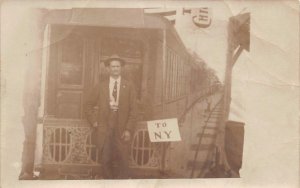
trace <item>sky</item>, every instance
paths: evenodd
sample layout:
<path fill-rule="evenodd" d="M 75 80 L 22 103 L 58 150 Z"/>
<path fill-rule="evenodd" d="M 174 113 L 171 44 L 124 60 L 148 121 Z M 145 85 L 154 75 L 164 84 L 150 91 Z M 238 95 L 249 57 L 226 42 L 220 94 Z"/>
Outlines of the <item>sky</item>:
<path fill-rule="evenodd" d="M 212 21 L 210 26 L 206 28 L 200 28 L 194 25 L 192 21 L 191 15 L 177 16 L 175 27 L 182 39 L 187 48 L 197 53 L 207 64 L 207 65 L 215 70 L 217 75 L 221 81 L 223 81 L 225 72 L 226 61 L 227 39 L 227 28 L 228 18 L 233 15 L 228 11 L 220 11 L 224 13 L 221 14 L 217 7 L 213 7 L 215 8 L 210 8 Z M 224 10 L 223 6 L 219 5 L 219 9 Z"/>

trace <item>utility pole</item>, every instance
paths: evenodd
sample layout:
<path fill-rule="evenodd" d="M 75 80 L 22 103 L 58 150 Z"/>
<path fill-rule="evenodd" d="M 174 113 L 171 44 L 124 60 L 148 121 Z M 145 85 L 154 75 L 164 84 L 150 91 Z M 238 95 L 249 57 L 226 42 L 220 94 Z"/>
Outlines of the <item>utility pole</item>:
<path fill-rule="evenodd" d="M 245 50 L 250 51 L 250 13 L 243 13 L 245 14 L 240 14 L 236 16 L 230 17 L 228 27 L 228 40 L 227 55 L 224 85 L 224 102 L 225 112 L 224 117 L 226 122 L 228 120 L 231 100 L 231 90 L 232 74 L 232 70 L 238 58 L 244 49 Z"/>
<path fill-rule="evenodd" d="M 231 95 L 232 75 L 232 71 L 235 64 L 238 58 L 243 50 L 250 51 L 250 13 L 243 13 L 229 18 L 228 29 L 228 36 L 227 43 L 228 41 L 227 53 L 226 66 L 224 84 L 223 108 L 222 119 L 220 129 L 220 133 L 217 140 L 217 147 L 220 153 L 220 160 L 218 161 L 219 165 L 223 165 L 226 171 L 231 169 L 227 161 L 225 150 L 225 126 L 230 114 Z"/>

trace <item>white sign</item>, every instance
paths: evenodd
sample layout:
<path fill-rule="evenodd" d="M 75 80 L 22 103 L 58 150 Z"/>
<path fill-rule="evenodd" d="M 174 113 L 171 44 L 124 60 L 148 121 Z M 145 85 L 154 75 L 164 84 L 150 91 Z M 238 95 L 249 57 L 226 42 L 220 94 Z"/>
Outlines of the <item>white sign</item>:
<path fill-rule="evenodd" d="M 212 12 L 210 8 L 204 7 L 206 8 L 192 9 L 192 11 L 191 11 L 193 23 L 197 26 L 201 28 L 206 28 L 210 26 L 212 21 L 212 19 L 211 12 Z"/>
<path fill-rule="evenodd" d="M 147 124 L 149 135 L 151 142 L 164 142 L 177 141 L 181 141 L 180 133 L 179 131 L 177 118 L 172 118 L 174 119 L 164 119 L 160 120 L 148 121 Z"/>

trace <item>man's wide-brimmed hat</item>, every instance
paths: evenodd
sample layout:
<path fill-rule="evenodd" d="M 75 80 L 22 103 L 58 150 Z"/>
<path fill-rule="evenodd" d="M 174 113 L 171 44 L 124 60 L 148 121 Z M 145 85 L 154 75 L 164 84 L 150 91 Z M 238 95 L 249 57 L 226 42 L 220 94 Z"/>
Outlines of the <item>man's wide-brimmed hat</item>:
<path fill-rule="evenodd" d="M 125 60 L 120 57 L 116 54 L 113 55 L 108 58 L 104 60 L 104 64 L 105 66 L 109 66 L 110 62 L 115 60 L 120 61 L 121 65 L 121 66 L 125 65 L 126 61 L 125 63 Z"/>

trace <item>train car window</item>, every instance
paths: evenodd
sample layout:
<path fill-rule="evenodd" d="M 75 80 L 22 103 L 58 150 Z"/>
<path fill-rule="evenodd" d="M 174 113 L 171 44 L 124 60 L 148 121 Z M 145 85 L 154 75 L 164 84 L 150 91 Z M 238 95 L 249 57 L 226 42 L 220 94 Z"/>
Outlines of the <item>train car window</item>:
<path fill-rule="evenodd" d="M 169 100 L 170 96 L 171 80 L 171 73 L 170 75 L 171 69 L 171 57 L 172 59 L 170 51 L 168 48 L 167 53 L 167 66 L 166 75 L 167 83 L 167 87 L 165 87 L 166 91 L 166 98 L 164 99 Z"/>
<path fill-rule="evenodd" d="M 165 84 L 166 82 L 166 87 L 163 89 L 165 89 L 165 93 L 164 100 L 168 100 L 169 92 L 170 79 L 169 75 L 170 63 L 170 54 L 168 49 L 167 49 L 166 66 L 166 73 L 165 77 L 166 79 Z"/>
<path fill-rule="evenodd" d="M 126 38 L 111 37 L 107 37 L 102 40 L 102 44 L 101 46 L 103 47 L 102 51 L 102 55 L 105 56 L 109 56 L 113 54 L 117 54 L 122 57 L 129 58 L 141 58 L 142 56 L 142 42 L 139 40 L 130 39 Z"/>
<path fill-rule="evenodd" d="M 182 94 L 182 89 L 184 85 L 182 83 L 183 78 L 182 77 L 182 73 L 183 65 L 182 67 L 183 63 L 182 65 L 182 59 L 180 59 L 179 67 L 180 65 L 179 70 L 179 86 L 180 84 L 179 91 L 179 96 L 182 96 L 183 92 Z"/>
<path fill-rule="evenodd" d="M 62 40 L 61 53 L 61 58 L 59 70 L 59 82 L 60 86 L 64 87 L 65 86 L 79 86 L 83 84 L 83 71 L 84 73 L 83 66 L 83 40 L 78 35 L 72 34 L 63 41 Z"/>
<path fill-rule="evenodd" d="M 172 91 L 173 85 L 172 87 L 173 80 L 172 73 L 174 64 L 173 66 L 173 55 L 170 50 L 170 64 L 169 75 L 170 79 L 169 88 L 168 87 L 169 91 L 169 94 L 168 99 L 169 101 L 172 97 Z"/>
<path fill-rule="evenodd" d="M 188 74 L 184 60 L 182 57 L 170 48 L 167 48 L 166 61 L 166 76 L 165 99 L 166 101 L 170 101 L 175 100 L 185 95 L 188 87 L 187 83 L 188 77 L 187 73 Z"/>
<path fill-rule="evenodd" d="M 172 82 L 173 88 L 173 97 L 172 97 L 173 99 L 176 98 L 176 91 L 177 87 L 176 83 L 177 79 L 177 54 L 174 53 L 174 60 L 173 64 L 174 62 L 173 77 L 173 84 Z"/>
<path fill-rule="evenodd" d="M 175 98 L 174 97 L 174 88 L 175 90 L 174 86 L 175 76 L 174 78 L 175 63 L 175 55 L 176 54 L 172 53 L 172 61 L 171 62 L 172 66 L 171 73 L 170 73 L 172 78 L 171 85 L 171 99 Z"/>

